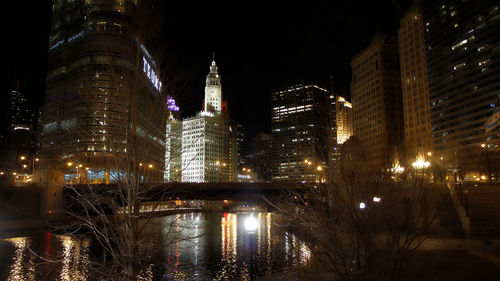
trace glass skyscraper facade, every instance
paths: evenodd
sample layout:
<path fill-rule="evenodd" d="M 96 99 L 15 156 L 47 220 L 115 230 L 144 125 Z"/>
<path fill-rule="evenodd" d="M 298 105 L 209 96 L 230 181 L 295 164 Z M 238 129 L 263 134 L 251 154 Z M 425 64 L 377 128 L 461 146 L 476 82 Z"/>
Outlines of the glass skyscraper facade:
<path fill-rule="evenodd" d="M 75 174 L 82 179 L 94 182 L 111 182 L 119 175 L 139 162 L 150 167 L 149 176 L 159 182 L 163 177 L 165 146 L 165 121 L 166 103 L 163 102 L 162 85 L 156 63 L 145 46 L 140 35 L 148 32 L 141 29 L 141 10 L 136 1 L 118 0 L 78 0 L 70 1 L 54 0 L 52 28 L 50 37 L 45 102 L 42 112 L 40 140 L 42 156 L 40 166 L 49 169 L 62 169 L 69 173 Z"/>
<path fill-rule="evenodd" d="M 500 162 L 498 150 L 499 127 L 486 133 L 483 125 L 493 113 L 496 107 L 500 105 L 500 3 L 494 0 L 476 1 L 448 0 L 436 1 L 427 0 L 422 2 L 422 6 L 429 80 L 430 105 L 432 128 L 432 142 L 434 150 L 453 167 L 466 171 L 475 171 L 484 174 L 491 173 Z"/>
<path fill-rule="evenodd" d="M 281 182 L 315 182 L 324 177 L 323 172 L 329 161 L 329 150 L 331 131 L 330 120 L 329 91 L 314 85 L 295 85 L 273 93 L 272 94 L 272 181 Z"/>

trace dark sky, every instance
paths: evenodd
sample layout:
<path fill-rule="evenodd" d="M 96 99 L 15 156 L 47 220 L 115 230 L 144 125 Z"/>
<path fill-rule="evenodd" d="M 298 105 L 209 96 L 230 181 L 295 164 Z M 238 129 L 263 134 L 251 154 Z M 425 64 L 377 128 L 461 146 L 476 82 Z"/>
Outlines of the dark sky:
<path fill-rule="evenodd" d="M 175 94 L 184 117 L 191 116 L 201 109 L 205 80 L 214 51 L 222 79 L 223 95 L 228 100 L 231 117 L 246 127 L 247 140 L 249 144 L 258 131 L 270 132 L 270 94 L 280 88 L 299 83 L 314 83 L 326 88 L 330 87 L 330 76 L 334 77 L 334 84 L 337 91 L 348 96 L 350 77 L 350 58 L 368 45 L 377 25 L 384 33 L 396 33 L 402 14 L 398 6 L 405 10 L 411 0 L 350 1 L 300 1 L 296 5 L 289 1 L 234 1 L 227 3 L 216 1 L 177 1 L 184 3 L 171 5 L 170 1 L 165 1 L 162 11 L 166 31 L 163 37 L 168 41 L 168 49 L 176 58 L 177 67 L 189 77 L 184 88 Z M 6 93 L 14 81 L 18 76 L 25 82 L 25 93 L 40 104 L 43 100 L 45 70 L 46 66 L 51 5 L 49 0 L 34 0 L 30 1 L 8 1 L 3 10 L 7 15 L 7 38 L 8 51 L 4 53 L 9 71 Z"/>

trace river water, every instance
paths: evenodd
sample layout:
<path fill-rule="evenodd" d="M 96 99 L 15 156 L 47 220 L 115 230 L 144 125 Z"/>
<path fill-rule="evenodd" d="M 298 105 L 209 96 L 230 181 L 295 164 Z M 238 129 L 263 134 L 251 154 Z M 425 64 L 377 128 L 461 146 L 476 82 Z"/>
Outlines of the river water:
<path fill-rule="evenodd" d="M 308 263 L 310 253 L 305 244 L 290 233 L 275 225 L 271 213 L 188 213 L 155 218 L 149 231 L 155 231 L 162 241 L 158 244 L 162 253 L 159 264 L 145 266 L 141 272 L 142 280 L 231 280 L 280 279 L 295 266 Z M 91 259 L 96 257 L 94 253 L 100 247 L 87 238 L 72 238 L 68 236 L 39 231 L 25 234 L 21 236 L 0 240 L 0 280 L 91 280 Z"/>

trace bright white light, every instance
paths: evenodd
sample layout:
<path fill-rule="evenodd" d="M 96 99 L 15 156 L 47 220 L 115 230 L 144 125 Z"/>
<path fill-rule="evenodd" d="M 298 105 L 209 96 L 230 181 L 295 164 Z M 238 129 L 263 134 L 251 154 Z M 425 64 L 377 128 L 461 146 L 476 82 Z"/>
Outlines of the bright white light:
<path fill-rule="evenodd" d="M 361 202 L 359 205 L 360 210 L 361 209 L 364 209 L 366 207 L 365 203 Z"/>
<path fill-rule="evenodd" d="M 430 164 L 429 162 L 421 160 L 418 160 L 414 162 L 413 161 L 412 165 L 414 168 L 419 169 L 428 168 Z"/>
<path fill-rule="evenodd" d="M 255 231 L 258 227 L 259 223 L 258 223 L 257 219 L 254 218 L 253 215 L 249 215 L 251 216 L 247 217 L 244 223 L 244 226 L 247 231 Z"/>
<path fill-rule="evenodd" d="M 381 202 L 381 198 L 376 196 L 374 197 L 373 198 L 373 202 Z"/>

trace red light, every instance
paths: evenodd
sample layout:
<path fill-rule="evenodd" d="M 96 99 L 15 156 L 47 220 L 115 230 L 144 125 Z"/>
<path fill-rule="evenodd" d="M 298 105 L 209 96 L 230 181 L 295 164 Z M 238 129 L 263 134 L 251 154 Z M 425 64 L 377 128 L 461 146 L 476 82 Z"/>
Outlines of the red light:
<path fill-rule="evenodd" d="M 52 214 L 52 210 L 49 210 L 48 213 L 51 214 Z"/>

